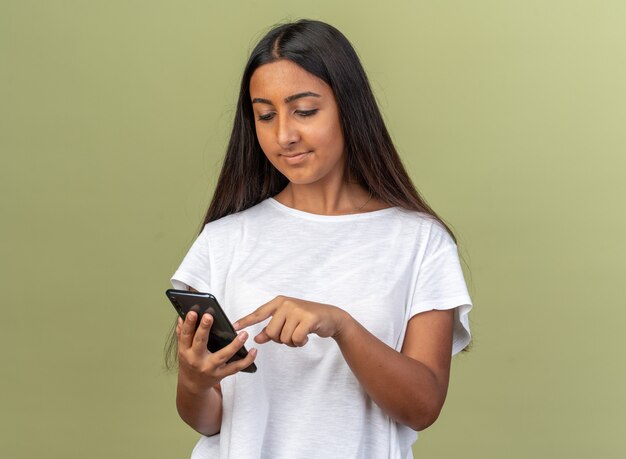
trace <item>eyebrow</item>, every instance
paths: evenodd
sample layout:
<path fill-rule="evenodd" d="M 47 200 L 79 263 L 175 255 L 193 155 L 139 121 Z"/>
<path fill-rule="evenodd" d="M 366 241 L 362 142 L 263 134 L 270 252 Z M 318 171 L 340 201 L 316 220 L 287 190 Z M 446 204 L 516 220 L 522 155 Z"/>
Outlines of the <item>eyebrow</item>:
<path fill-rule="evenodd" d="M 301 98 L 308 97 L 322 97 L 318 94 L 310 91 L 298 93 L 297 94 L 291 95 L 284 99 L 285 103 L 289 103 Z M 261 103 L 266 104 L 273 105 L 271 101 L 267 99 L 261 98 L 255 98 L 252 100 L 252 104 L 257 103 Z"/>

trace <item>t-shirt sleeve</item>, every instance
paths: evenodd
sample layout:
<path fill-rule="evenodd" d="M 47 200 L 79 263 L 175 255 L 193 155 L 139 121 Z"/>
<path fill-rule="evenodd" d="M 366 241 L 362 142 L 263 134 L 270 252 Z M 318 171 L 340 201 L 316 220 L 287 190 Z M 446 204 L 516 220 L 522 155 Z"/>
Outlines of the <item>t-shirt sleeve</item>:
<path fill-rule="evenodd" d="M 472 308 L 472 304 L 463 275 L 458 255 L 457 247 L 452 238 L 440 224 L 433 223 L 428 236 L 422 261 L 419 268 L 414 296 L 411 306 L 410 317 L 422 312 L 433 310 L 445 310 L 454 308 L 453 355 L 459 352 L 468 345 L 471 339 L 469 324 L 469 312 Z"/>
<path fill-rule="evenodd" d="M 171 279 L 171 282 L 175 289 L 186 290 L 191 287 L 201 292 L 210 292 L 210 272 L 211 274 L 210 263 L 208 233 L 206 226 L 202 232 L 195 241 Z"/>

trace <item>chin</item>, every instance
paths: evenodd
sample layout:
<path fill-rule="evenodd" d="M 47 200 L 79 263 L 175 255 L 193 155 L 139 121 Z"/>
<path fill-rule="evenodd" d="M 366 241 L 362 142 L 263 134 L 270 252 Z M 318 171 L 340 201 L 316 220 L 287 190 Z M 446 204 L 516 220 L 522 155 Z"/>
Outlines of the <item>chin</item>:
<path fill-rule="evenodd" d="M 312 176 L 310 174 L 302 173 L 294 173 L 294 171 L 289 171 L 289 173 L 285 173 L 285 171 L 279 170 L 279 171 L 290 183 L 298 185 L 306 185 L 318 181 L 320 178 Z"/>

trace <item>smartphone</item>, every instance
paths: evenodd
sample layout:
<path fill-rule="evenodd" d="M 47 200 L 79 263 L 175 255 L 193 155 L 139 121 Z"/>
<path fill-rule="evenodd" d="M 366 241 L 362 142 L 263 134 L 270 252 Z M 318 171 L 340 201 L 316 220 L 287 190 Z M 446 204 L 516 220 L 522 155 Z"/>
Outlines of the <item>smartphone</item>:
<path fill-rule="evenodd" d="M 232 326 L 225 313 L 214 296 L 208 293 L 193 292 L 184 290 L 168 289 L 166 294 L 172 304 L 180 317 L 184 320 L 188 312 L 195 311 L 198 315 L 198 319 L 196 322 L 196 331 L 200 323 L 200 320 L 204 313 L 209 313 L 215 318 L 211 327 L 207 344 L 207 349 L 211 352 L 216 352 L 231 343 L 237 336 L 237 334 Z M 245 358 L 249 352 L 243 346 L 230 358 L 228 362 L 239 360 Z M 253 363 L 241 371 L 250 373 L 254 373 L 257 369 L 256 365 Z"/>

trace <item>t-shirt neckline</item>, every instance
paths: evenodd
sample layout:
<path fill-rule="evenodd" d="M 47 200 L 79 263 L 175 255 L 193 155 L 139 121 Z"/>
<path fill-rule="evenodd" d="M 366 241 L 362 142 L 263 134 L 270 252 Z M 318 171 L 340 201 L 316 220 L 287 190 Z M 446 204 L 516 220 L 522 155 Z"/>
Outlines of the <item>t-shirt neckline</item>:
<path fill-rule="evenodd" d="M 289 207 L 281 203 L 271 196 L 267 201 L 276 208 L 282 212 L 301 218 L 318 221 L 353 221 L 357 220 L 370 219 L 381 215 L 385 215 L 394 212 L 398 207 L 390 207 L 373 211 L 350 214 L 338 215 L 328 215 L 316 214 Z"/>

